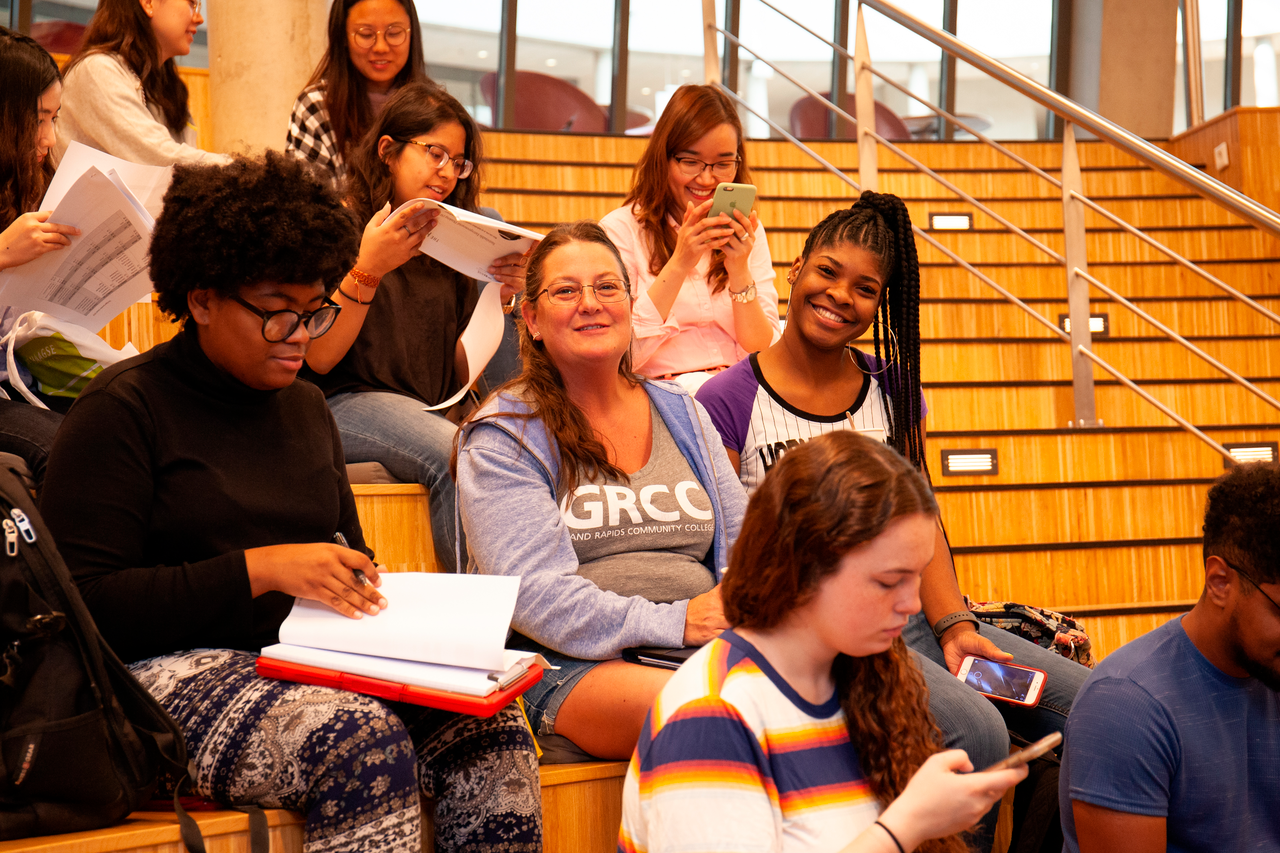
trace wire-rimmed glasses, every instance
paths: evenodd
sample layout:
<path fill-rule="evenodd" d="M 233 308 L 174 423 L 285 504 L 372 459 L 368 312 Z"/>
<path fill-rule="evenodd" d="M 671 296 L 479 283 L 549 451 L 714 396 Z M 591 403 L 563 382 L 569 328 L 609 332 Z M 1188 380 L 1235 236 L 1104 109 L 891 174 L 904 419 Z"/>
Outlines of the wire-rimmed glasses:
<path fill-rule="evenodd" d="M 466 179 L 472 172 L 474 168 L 473 162 L 461 156 L 454 157 L 443 147 L 430 143 L 421 142 L 410 139 L 396 138 L 395 141 L 405 144 L 415 145 L 422 149 L 438 170 L 443 169 L 446 163 L 451 163 L 458 180 Z"/>
<path fill-rule="evenodd" d="M 382 30 L 378 30 L 367 26 L 351 31 L 351 36 L 356 45 L 363 49 L 369 49 L 375 45 L 378 35 L 381 34 L 388 46 L 396 47 L 405 43 L 409 34 L 408 29 L 403 25 L 396 23 L 389 26 Z"/>
<path fill-rule="evenodd" d="M 591 288 L 598 303 L 616 303 L 624 301 L 629 297 L 629 289 L 626 283 L 620 280 L 606 279 L 592 284 L 580 284 L 576 282 L 556 282 L 543 289 L 534 297 L 535 301 L 545 294 L 551 303 L 564 306 L 577 305 L 581 300 L 586 289 Z"/>

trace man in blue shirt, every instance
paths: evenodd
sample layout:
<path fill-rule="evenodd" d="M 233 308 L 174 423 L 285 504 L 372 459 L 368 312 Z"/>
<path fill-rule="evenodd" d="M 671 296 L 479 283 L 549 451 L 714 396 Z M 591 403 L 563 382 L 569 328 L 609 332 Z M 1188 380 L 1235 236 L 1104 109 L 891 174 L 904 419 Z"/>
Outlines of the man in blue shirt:
<path fill-rule="evenodd" d="M 1204 589 L 1193 610 L 1108 655 L 1087 680 L 1077 698 L 1067 724 L 1060 785 L 1061 812 L 1067 853 L 1191 853 L 1233 853 L 1280 849 L 1280 625 L 1280 465 L 1239 465 L 1217 482 L 1209 494 L 1204 519 Z"/>

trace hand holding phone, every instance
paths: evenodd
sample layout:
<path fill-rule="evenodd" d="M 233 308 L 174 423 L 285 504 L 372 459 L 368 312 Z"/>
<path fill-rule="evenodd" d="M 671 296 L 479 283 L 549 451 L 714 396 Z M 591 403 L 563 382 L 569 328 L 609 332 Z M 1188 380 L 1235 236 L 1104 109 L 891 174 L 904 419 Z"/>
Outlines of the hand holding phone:
<path fill-rule="evenodd" d="M 1006 702 L 1024 707 L 1033 707 L 1039 703 L 1047 675 L 1042 670 L 1010 663 L 993 661 L 971 655 L 964 658 L 957 673 L 957 678 L 993 700 Z"/>
<path fill-rule="evenodd" d="M 982 772 L 1010 769 L 1024 765 L 1037 758 L 1047 753 L 1062 742 L 1063 737 L 1061 732 L 1053 732 L 1032 744 L 985 768 Z"/>
<path fill-rule="evenodd" d="M 713 218 L 723 214 L 728 216 L 730 221 L 734 221 L 734 211 L 740 211 L 744 217 L 750 216 L 756 196 L 756 187 L 749 184 L 727 183 L 719 183 L 716 188 L 707 218 Z"/>

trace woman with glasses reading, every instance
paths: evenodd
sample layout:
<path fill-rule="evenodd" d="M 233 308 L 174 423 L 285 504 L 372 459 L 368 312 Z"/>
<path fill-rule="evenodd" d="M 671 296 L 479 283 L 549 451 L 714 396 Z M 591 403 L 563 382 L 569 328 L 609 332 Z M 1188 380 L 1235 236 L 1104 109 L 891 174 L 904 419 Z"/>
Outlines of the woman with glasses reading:
<path fill-rule="evenodd" d="M 600 223 L 621 253 L 635 288 L 635 370 L 644 376 L 677 379 L 692 392 L 710 375 L 775 342 L 781 330 L 771 257 L 757 214 L 708 217 L 718 183 L 750 183 L 741 124 L 732 101 L 712 86 L 685 85 L 672 95 L 637 166 L 624 206 L 606 215 Z"/>
<path fill-rule="evenodd" d="M 388 606 L 362 534 L 335 424 L 315 386 L 295 379 L 310 345 L 332 331 L 342 311 L 325 297 L 357 255 L 359 231 L 322 174 L 293 158 L 274 152 L 261 161 L 238 161 L 226 167 L 178 167 L 153 234 L 150 269 L 160 308 L 184 324 L 176 338 L 101 372 L 73 406 L 52 452 L 41 510 L 104 638 L 184 730 L 196 791 L 223 803 L 292 808 L 306 815 L 304 846 L 307 850 L 419 852 L 421 848 L 420 795 L 436 799 L 434 850 L 530 853 L 541 850 L 540 791 L 532 739 L 515 705 L 485 720 L 336 690 L 262 678 L 255 673 L 256 651 L 273 642 L 296 597 L 317 601 L 351 618 L 369 618 Z M 363 571 L 374 586 L 360 584 L 355 571 Z"/>
<path fill-rule="evenodd" d="M 458 340 L 478 301 L 477 282 L 419 252 L 419 246 L 436 224 L 435 212 L 423 212 L 421 203 L 391 215 L 412 199 L 427 198 L 476 212 L 479 189 L 480 134 L 462 105 L 441 88 L 423 83 L 409 83 L 392 97 L 348 162 L 347 206 L 367 223 L 355 265 L 332 295 L 344 310 L 333 331 L 309 350 L 305 376 L 326 392 L 349 462 L 381 462 L 397 480 L 420 483 L 429 490 L 436 560 L 443 569 L 456 566 L 455 491 L 448 469 L 456 429 L 441 413 L 423 409 L 442 402 L 474 378 Z M 523 259 L 517 254 L 504 257 L 492 271 L 504 282 L 504 298 L 510 298 L 523 285 Z"/>
<path fill-rule="evenodd" d="M 430 82 L 426 69 L 417 12 L 413 0 L 337 0 L 331 6 L 328 24 L 328 48 L 293 107 L 286 142 L 286 150 L 322 166 L 338 181 L 346 175 L 346 161 L 390 96 L 409 82 Z"/>
<path fill-rule="evenodd" d="M 471 571 L 521 577 L 511 644 L 540 652 L 559 668 L 525 694 L 526 710 L 544 751 L 543 762 L 630 756 L 649 706 L 671 671 L 624 662 L 619 655 L 630 646 L 702 646 L 725 627 L 718 585 L 745 508 L 745 495 L 705 411 L 676 383 L 647 381 L 631 370 L 633 298 L 622 258 L 598 225 L 584 222 L 553 228 L 532 253 L 521 312 L 522 374 L 495 394 L 463 427 L 455 466 Z"/>
<path fill-rule="evenodd" d="M 189 107 L 187 86 L 178 75 L 174 57 L 188 55 L 198 27 L 202 23 L 201 0 L 101 0 L 85 32 L 83 45 L 66 67 L 58 155 L 74 140 L 126 160 L 153 165 L 184 163 L 227 163 L 229 158 L 198 149 Z"/>

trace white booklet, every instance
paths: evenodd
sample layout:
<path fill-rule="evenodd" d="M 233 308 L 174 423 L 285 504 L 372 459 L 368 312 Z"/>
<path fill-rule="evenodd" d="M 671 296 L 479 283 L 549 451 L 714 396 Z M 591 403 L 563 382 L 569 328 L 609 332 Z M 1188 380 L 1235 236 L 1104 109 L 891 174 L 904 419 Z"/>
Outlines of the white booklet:
<path fill-rule="evenodd" d="M 155 166 L 139 164 L 118 158 L 73 140 L 64 154 L 39 209 L 46 210 L 56 208 L 73 184 L 92 166 L 107 174 L 114 170 L 123 184 L 127 185 L 139 206 L 146 211 L 152 222 L 159 216 L 163 206 L 163 197 L 172 179 L 173 166 Z"/>
<path fill-rule="evenodd" d="M 542 234 L 431 199 L 421 198 L 410 200 L 395 211 L 420 202 L 428 209 L 440 210 L 435 226 L 420 245 L 420 251 L 469 277 L 486 282 L 496 281 L 487 271 L 495 259 L 514 253 L 523 253 L 542 238 Z"/>
<path fill-rule="evenodd" d="M 154 223 L 149 213 L 114 171 L 105 172 L 91 165 L 64 191 L 49 220 L 81 229 L 81 234 L 71 238 L 70 245 L 0 274 L 0 304 L 14 306 L 20 311 L 42 311 L 96 333 L 115 317 L 152 291 L 148 260 L 150 236 Z"/>
<path fill-rule="evenodd" d="M 317 602 L 298 599 L 279 630 L 280 644 L 262 650 L 265 657 L 408 684 L 482 696 L 496 688 L 512 672 L 534 661 L 546 666 L 537 655 L 504 649 L 519 587 L 519 577 L 432 573 L 382 573 L 381 591 L 390 605 L 376 615 L 352 620 Z"/>

